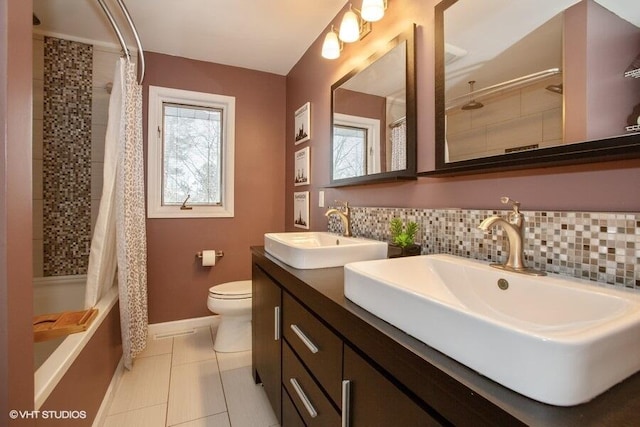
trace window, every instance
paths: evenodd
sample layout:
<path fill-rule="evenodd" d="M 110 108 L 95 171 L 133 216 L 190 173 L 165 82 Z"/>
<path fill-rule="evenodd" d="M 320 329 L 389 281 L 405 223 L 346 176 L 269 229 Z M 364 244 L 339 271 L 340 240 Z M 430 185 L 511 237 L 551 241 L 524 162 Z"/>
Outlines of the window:
<path fill-rule="evenodd" d="M 334 113 L 333 140 L 333 180 L 362 176 L 373 173 L 380 172 L 380 120 Z"/>
<path fill-rule="evenodd" d="M 233 217 L 234 135 L 235 98 L 226 96 L 150 86 L 149 93 L 148 162 L 148 218 L 185 217 Z"/>

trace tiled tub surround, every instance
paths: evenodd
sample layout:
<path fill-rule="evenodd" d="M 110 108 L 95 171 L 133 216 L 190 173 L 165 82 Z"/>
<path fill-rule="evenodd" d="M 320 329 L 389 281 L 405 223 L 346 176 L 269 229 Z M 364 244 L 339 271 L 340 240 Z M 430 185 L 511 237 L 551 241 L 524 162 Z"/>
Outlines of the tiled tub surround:
<path fill-rule="evenodd" d="M 89 111 L 84 110 L 83 115 L 90 113 L 91 128 L 90 133 L 91 140 L 90 155 L 90 214 L 91 228 L 88 236 L 90 237 L 96 221 L 102 189 L 102 179 L 104 156 L 104 146 L 108 111 L 109 93 L 106 88 L 113 79 L 114 67 L 120 56 L 120 49 L 96 45 L 92 47 L 93 53 L 82 58 L 91 68 L 91 88 L 84 87 L 85 91 L 90 90 L 91 101 Z M 33 148 L 33 277 L 44 277 L 44 199 L 51 197 L 43 191 L 44 182 L 43 167 L 44 147 L 43 138 L 44 119 L 45 43 L 45 36 L 34 33 L 33 41 Z M 51 37 L 46 37 L 50 42 L 71 43 L 71 42 Z M 60 270 L 53 271 L 49 267 L 47 275 L 62 274 Z M 48 117 L 48 126 L 59 119 Z M 87 173 L 87 165 L 83 165 L 83 179 Z M 82 211 L 83 221 L 86 225 L 86 212 Z M 85 255 L 84 261 L 86 269 L 87 259 Z M 70 265 L 65 265 L 65 273 L 67 269 Z M 48 60 L 57 60 L 55 57 Z M 77 264 L 73 262 L 74 269 Z"/>
<path fill-rule="evenodd" d="M 534 211 L 523 211 L 525 218 L 524 252 L 529 266 L 548 272 L 640 290 L 640 213 L 610 213 Z M 482 220 L 491 215 L 506 217 L 510 210 L 429 209 L 353 207 L 351 211 L 352 231 L 355 236 L 372 238 L 385 241 L 389 241 L 389 222 L 394 216 L 406 221 L 414 221 L 420 224 L 416 242 L 422 245 L 422 254 L 435 254 L 442 253 L 494 262 L 505 262 L 508 251 L 508 243 L 505 231 L 497 226 L 489 235 L 477 228 Z M 342 233 L 342 225 L 337 217 L 329 217 L 328 231 Z"/>
<path fill-rule="evenodd" d="M 92 46 L 80 43 L 49 37 L 44 38 L 44 98 L 43 143 L 43 221 L 44 252 L 43 272 L 45 276 L 85 274 L 90 246 L 91 208 L 91 125 L 92 103 L 92 71 L 93 55 Z"/>

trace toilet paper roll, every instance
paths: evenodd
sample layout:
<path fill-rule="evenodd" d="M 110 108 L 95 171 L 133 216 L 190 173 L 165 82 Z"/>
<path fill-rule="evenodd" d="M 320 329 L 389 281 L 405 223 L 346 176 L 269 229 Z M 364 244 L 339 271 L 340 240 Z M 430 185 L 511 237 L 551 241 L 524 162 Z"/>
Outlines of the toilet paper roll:
<path fill-rule="evenodd" d="M 216 250 L 203 250 L 202 253 L 202 266 L 206 266 L 207 267 L 211 266 L 215 266 L 216 262 Z"/>

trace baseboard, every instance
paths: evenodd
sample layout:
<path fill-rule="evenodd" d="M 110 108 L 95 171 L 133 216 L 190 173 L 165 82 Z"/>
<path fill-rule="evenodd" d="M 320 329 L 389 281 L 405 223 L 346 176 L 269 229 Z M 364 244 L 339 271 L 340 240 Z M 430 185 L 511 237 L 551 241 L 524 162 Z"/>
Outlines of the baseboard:
<path fill-rule="evenodd" d="M 111 381 L 106 391 L 103 399 L 92 424 L 92 427 L 101 427 L 104 423 L 110 404 L 113 399 L 115 392 L 124 372 L 124 358 L 121 358 L 112 377 Z"/>
<path fill-rule="evenodd" d="M 217 325 L 219 321 L 219 315 L 212 315 L 203 317 L 179 320 L 175 321 L 152 324 L 148 326 L 149 339 L 160 339 L 178 335 L 182 335 L 195 332 L 195 329 L 208 326 Z"/>

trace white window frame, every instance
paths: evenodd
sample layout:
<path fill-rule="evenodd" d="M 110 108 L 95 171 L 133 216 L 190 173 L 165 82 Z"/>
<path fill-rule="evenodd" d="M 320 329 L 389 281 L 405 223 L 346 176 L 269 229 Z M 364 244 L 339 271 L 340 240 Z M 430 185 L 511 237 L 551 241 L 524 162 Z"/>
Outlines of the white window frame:
<path fill-rule="evenodd" d="M 367 174 L 377 173 L 381 171 L 380 156 L 380 120 L 358 116 L 339 113 L 334 113 L 334 125 L 339 125 L 352 127 L 367 130 L 366 152 L 367 160 Z"/>
<path fill-rule="evenodd" d="M 235 97 L 154 86 L 149 86 L 148 123 L 147 218 L 191 218 L 214 217 L 234 217 L 234 169 L 235 135 Z M 183 209 L 178 205 L 162 205 L 163 155 L 162 139 L 163 123 L 163 107 L 164 103 L 179 104 L 207 108 L 222 109 L 222 167 L 221 206 L 216 206 L 186 205 L 192 209 Z"/>

